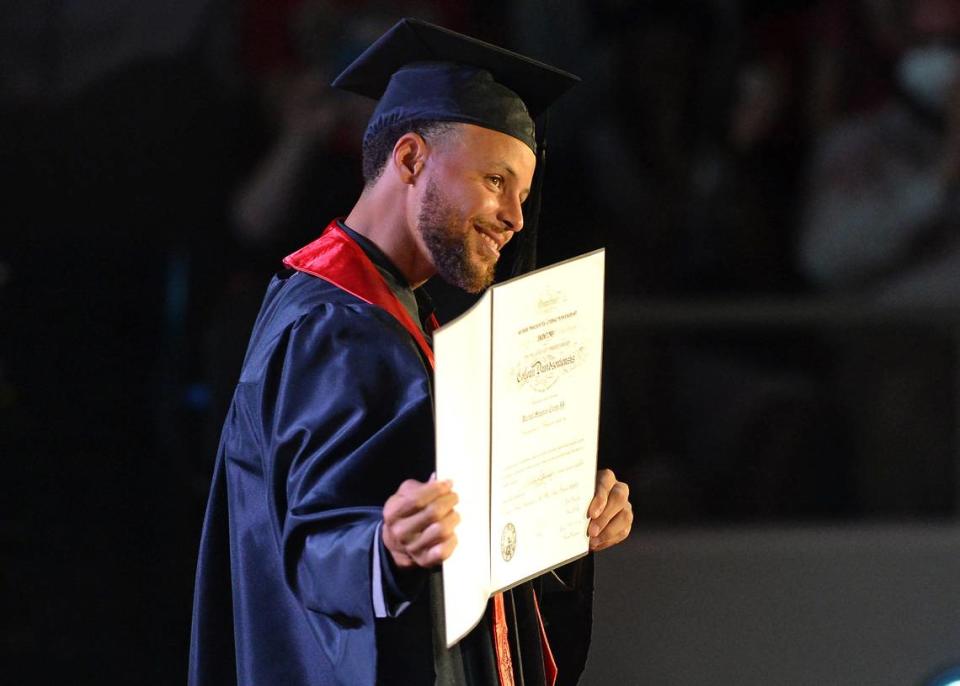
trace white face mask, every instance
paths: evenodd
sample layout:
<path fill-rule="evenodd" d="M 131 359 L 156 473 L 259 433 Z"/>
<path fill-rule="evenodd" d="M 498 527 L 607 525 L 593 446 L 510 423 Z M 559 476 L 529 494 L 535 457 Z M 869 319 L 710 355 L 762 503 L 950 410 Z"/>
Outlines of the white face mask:
<path fill-rule="evenodd" d="M 900 59 L 897 66 L 897 75 L 899 83 L 907 94 L 921 104 L 940 114 L 946 109 L 947 101 L 954 83 L 960 75 L 960 52 L 954 48 L 937 44 L 909 49 Z"/>

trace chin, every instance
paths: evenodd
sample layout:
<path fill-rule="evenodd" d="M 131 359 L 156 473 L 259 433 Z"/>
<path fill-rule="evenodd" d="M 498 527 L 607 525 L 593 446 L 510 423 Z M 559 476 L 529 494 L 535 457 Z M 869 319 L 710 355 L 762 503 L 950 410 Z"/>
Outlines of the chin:
<path fill-rule="evenodd" d="M 496 262 L 481 262 L 477 263 L 467 264 L 460 263 L 446 274 L 440 273 L 449 283 L 469 293 L 474 294 L 480 293 L 488 288 L 494 282 Z"/>

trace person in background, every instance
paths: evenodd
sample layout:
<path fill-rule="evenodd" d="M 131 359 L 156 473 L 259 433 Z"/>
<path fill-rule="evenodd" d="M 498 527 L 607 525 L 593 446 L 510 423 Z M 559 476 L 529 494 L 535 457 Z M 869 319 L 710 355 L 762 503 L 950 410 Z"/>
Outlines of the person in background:
<path fill-rule="evenodd" d="M 798 243 L 797 263 L 802 273 L 823 295 L 883 307 L 890 313 L 930 312 L 936 308 L 955 308 L 960 300 L 960 197 L 957 184 L 960 165 L 960 3 L 955 0 L 912 0 L 899 5 L 905 19 L 900 52 L 891 69 L 889 95 L 873 109 L 860 111 L 826 128 L 817 142 L 808 176 L 808 190 Z M 903 325 L 883 328 L 864 336 L 856 331 L 832 337 L 838 356 L 835 375 L 849 426 L 857 476 L 857 506 L 868 514 L 940 513 L 949 509 L 952 498 L 955 433 L 950 386 L 943 383 L 955 361 L 955 345 L 932 326 L 906 329 Z M 941 318 L 935 314 L 927 323 L 938 325 Z"/>

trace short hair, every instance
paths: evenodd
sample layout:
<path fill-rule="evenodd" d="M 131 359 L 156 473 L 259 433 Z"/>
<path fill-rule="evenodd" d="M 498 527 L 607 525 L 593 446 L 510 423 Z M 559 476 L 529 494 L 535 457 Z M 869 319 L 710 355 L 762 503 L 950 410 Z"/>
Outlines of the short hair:
<path fill-rule="evenodd" d="M 436 140 L 453 131 L 455 126 L 454 122 L 438 121 L 407 121 L 384 127 L 369 137 L 365 137 L 362 146 L 362 173 L 366 186 L 374 183 L 382 174 L 388 160 L 399 138 L 405 134 L 411 132 L 416 133 L 427 141 Z"/>

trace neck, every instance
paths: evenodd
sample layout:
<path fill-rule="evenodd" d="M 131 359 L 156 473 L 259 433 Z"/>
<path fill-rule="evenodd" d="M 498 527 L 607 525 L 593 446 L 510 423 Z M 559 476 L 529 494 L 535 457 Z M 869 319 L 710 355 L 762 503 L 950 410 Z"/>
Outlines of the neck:
<path fill-rule="evenodd" d="M 433 275 L 435 271 L 426 254 L 415 228 L 407 212 L 406 186 L 390 187 L 380 181 L 366 187 L 355 205 L 344 221 L 350 228 L 364 236 L 377 245 L 406 278 L 411 287 L 416 288 Z"/>

